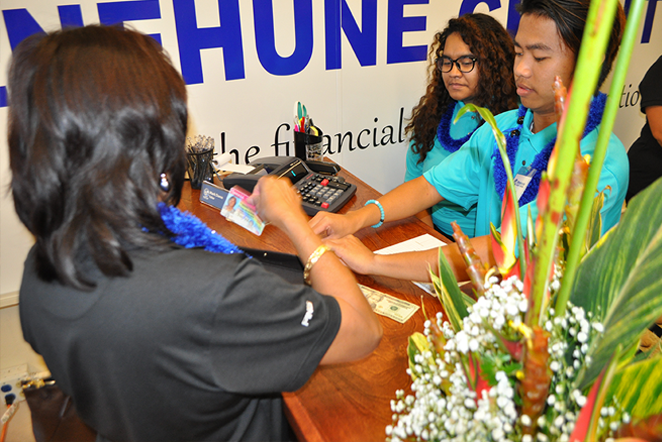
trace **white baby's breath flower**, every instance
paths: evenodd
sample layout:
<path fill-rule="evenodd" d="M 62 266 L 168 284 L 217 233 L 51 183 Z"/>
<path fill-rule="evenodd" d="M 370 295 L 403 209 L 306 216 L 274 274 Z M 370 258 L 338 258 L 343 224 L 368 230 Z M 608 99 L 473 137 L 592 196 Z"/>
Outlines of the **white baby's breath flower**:
<path fill-rule="evenodd" d="M 528 427 L 531 426 L 532 422 L 531 418 L 528 415 L 524 414 L 523 414 L 520 419 L 520 420 L 522 424 L 523 425 Z"/>

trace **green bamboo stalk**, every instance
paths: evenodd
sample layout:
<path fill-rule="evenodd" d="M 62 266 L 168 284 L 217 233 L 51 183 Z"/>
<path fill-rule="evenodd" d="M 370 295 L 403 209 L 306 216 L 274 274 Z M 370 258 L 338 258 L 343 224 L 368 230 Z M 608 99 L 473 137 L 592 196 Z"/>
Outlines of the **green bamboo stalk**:
<path fill-rule="evenodd" d="M 608 98 L 600 127 L 599 135 L 582 196 L 569 250 L 561 289 L 558 295 L 555 310 L 557 316 L 564 314 L 579 263 L 596 190 L 606 154 L 608 144 L 618 109 L 621 89 L 624 83 L 644 8 L 644 0 L 634 0 L 630 9 L 620 49 L 615 66 Z"/>
<path fill-rule="evenodd" d="M 535 265 L 532 292 L 533 306 L 527 318 L 527 325 L 539 324 L 554 257 L 563 210 L 566 203 L 566 196 L 577 152 L 577 146 L 584 129 L 592 96 L 596 88 L 599 75 L 617 7 L 618 0 L 593 0 L 590 6 L 570 93 L 568 110 L 555 147 L 558 151 L 556 165 L 550 178 L 551 188 L 547 209 L 543 219 L 543 226 L 535 256 Z"/>

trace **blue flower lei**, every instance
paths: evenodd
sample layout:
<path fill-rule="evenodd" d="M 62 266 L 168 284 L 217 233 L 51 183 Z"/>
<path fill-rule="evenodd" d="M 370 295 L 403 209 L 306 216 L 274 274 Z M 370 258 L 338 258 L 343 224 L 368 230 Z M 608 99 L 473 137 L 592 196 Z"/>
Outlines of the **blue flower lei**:
<path fill-rule="evenodd" d="M 522 206 L 532 201 L 537 197 L 542 171 L 547 169 L 548 161 L 556 141 L 556 135 L 535 157 L 534 160 L 529 166 L 536 171 L 529 184 L 519 199 L 519 205 Z M 522 129 L 525 115 L 528 109 L 520 105 L 517 115 L 517 126 L 509 129 L 504 132 L 507 142 L 507 154 L 511 167 L 515 162 L 516 155 L 519 148 L 519 139 Z M 586 126 L 582 136 L 583 138 L 598 126 L 601 121 L 605 106 L 607 96 L 602 93 L 598 93 L 591 102 L 589 114 Z M 494 172 L 495 188 L 498 194 L 503 198 L 507 181 L 507 177 L 502 159 L 495 141 L 495 148 L 492 156 L 494 159 Z"/>
<path fill-rule="evenodd" d="M 202 247 L 206 250 L 211 252 L 228 254 L 241 253 L 245 253 L 235 245 L 210 228 L 199 219 L 190 213 L 181 211 L 176 207 L 167 205 L 159 202 L 158 209 L 165 224 L 168 229 L 175 234 L 171 241 L 186 248 Z"/>
<path fill-rule="evenodd" d="M 447 109 L 440 121 L 437 131 L 437 138 L 443 148 L 449 152 L 452 153 L 458 150 L 465 142 L 469 140 L 475 129 L 470 133 L 464 137 L 455 140 L 450 134 L 450 128 L 455 107 L 456 107 L 457 101 L 451 101 L 448 105 Z"/>

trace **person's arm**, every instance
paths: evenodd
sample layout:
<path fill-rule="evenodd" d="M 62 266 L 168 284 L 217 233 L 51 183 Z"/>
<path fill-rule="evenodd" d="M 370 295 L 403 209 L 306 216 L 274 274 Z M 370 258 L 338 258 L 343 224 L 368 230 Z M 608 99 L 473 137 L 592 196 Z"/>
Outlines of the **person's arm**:
<path fill-rule="evenodd" d="M 438 248 L 417 252 L 409 252 L 386 255 L 374 254 L 356 237 L 350 235 L 339 239 L 330 239 L 325 241 L 345 264 L 357 273 L 371 275 L 386 276 L 401 279 L 417 281 L 430 281 L 429 273 L 430 269 L 438 275 Z M 466 265 L 457 245 L 453 243 L 441 248 L 458 281 L 464 281 L 469 279 L 466 270 Z M 495 263 L 492 254 L 490 237 L 487 235 L 471 239 L 472 244 L 482 261 L 492 267 Z"/>
<path fill-rule="evenodd" d="M 430 209 L 425 209 L 427 210 L 423 210 L 415 215 L 417 218 L 427 225 L 434 228 L 434 223 L 432 217 L 432 215 Z"/>
<path fill-rule="evenodd" d="M 365 357 L 373 351 L 380 342 L 383 332 L 381 325 L 366 299 L 360 290 L 354 277 L 350 270 L 342 264 L 334 253 L 328 252 L 323 254 L 313 266 L 310 273 L 311 286 L 318 292 L 333 296 L 339 304 L 342 318 L 340 328 L 334 340 L 320 363 L 328 364 L 352 361 Z M 271 176 L 260 179 L 248 201 L 256 206 L 260 218 L 271 223 L 285 232 L 292 242 L 302 262 L 306 262 L 322 243 L 320 239 L 311 229 L 308 224 L 308 219 L 301 207 L 300 201 L 288 180 L 281 180 Z"/>
<path fill-rule="evenodd" d="M 645 112 L 647 120 L 653 136 L 662 147 L 662 106 L 649 106 L 645 108 Z"/>
<path fill-rule="evenodd" d="M 416 214 L 438 203 L 443 200 L 437 190 L 422 176 L 411 181 L 406 182 L 378 199 L 384 211 L 384 222 L 402 219 Z M 352 234 L 361 229 L 379 223 L 381 216 L 381 212 L 376 204 L 369 204 L 364 207 L 355 211 L 349 212 L 345 215 L 332 214 L 325 212 L 319 212 L 310 221 L 310 225 L 315 233 L 330 238 L 337 238 Z"/>

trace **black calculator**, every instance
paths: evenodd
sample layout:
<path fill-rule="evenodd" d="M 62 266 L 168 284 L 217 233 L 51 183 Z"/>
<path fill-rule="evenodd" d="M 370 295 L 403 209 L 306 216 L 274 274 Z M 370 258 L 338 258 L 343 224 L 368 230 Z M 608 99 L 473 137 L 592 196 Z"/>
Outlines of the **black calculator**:
<path fill-rule="evenodd" d="M 342 208 L 356 192 L 356 185 L 345 181 L 344 178 L 328 174 L 337 170 L 337 166 L 332 163 L 324 163 L 316 162 L 312 165 L 317 171 L 313 172 L 307 163 L 296 157 L 274 157 L 259 158 L 249 165 L 255 168 L 247 174 L 238 174 L 234 173 L 223 178 L 223 184 L 226 189 L 238 185 L 251 193 L 259 177 L 266 175 L 275 175 L 281 177 L 288 177 L 302 198 L 302 207 L 309 216 L 314 216 L 318 211 L 336 212 Z"/>

